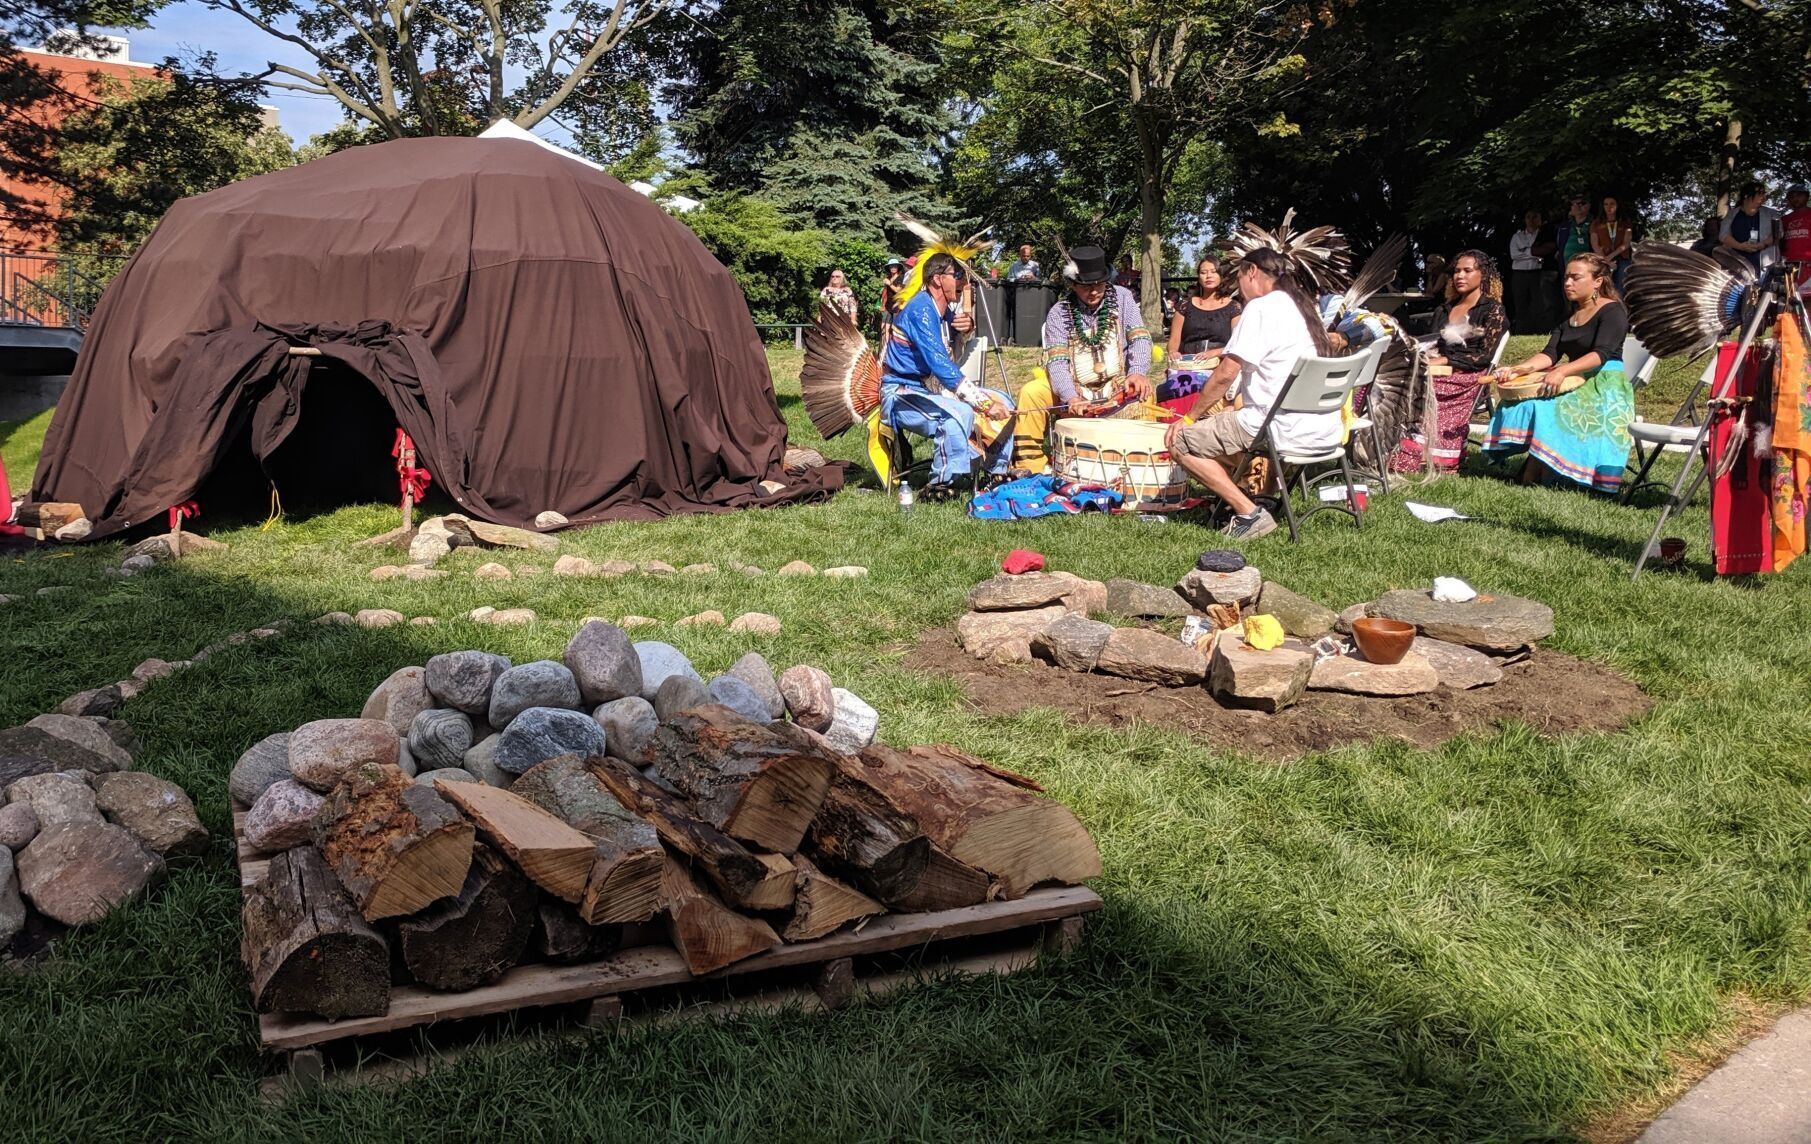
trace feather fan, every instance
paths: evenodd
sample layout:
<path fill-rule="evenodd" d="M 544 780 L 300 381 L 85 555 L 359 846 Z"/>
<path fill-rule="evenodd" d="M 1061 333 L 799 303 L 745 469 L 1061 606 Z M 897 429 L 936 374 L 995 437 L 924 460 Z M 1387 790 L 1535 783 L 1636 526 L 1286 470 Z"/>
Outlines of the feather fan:
<path fill-rule="evenodd" d="M 1632 330 L 1643 346 L 1658 357 L 1693 356 L 1708 350 L 1740 321 L 1744 296 L 1757 277 L 1745 259 L 1707 256 L 1662 242 L 1645 242 L 1634 247 L 1633 262 L 1627 274 L 1626 296 Z"/>
<path fill-rule="evenodd" d="M 1342 233 L 1329 225 L 1297 232 L 1294 228 L 1295 210 L 1290 208 L 1274 232 L 1247 221 L 1232 238 L 1231 243 L 1235 255 L 1242 256 L 1255 250 L 1267 248 L 1278 251 L 1290 261 L 1299 285 L 1316 296 L 1331 293 L 1342 293 L 1351 283 L 1349 246 Z"/>
<path fill-rule="evenodd" d="M 1374 456 L 1370 434 L 1356 434 L 1353 441 L 1354 457 L 1362 467 L 1376 472 L 1391 462 L 1403 440 L 1412 428 L 1421 427 L 1427 407 L 1427 387 L 1421 383 L 1411 385 L 1415 357 L 1420 351 L 1417 343 L 1397 329 L 1392 322 L 1388 348 L 1384 352 L 1367 397 L 1363 413 L 1376 427 L 1378 456 Z"/>
<path fill-rule="evenodd" d="M 1393 279 L 1406 252 L 1408 239 L 1405 234 L 1398 233 L 1388 238 L 1373 251 L 1347 289 L 1342 300 L 1342 309 L 1349 312 L 1358 308 Z"/>
<path fill-rule="evenodd" d="M 990 226 L 965 239 L 942 235 L 927 225 L 904 214 L 895 214 L 895 221 L 925 243 L 916 257 L 916 261 L 898 291 L 895 301 L 896 307 L 903 307 L 923 286 L 923 272 L 929 258 L 937 253 L 949 254 L 972 275 L 971 262 L 974 256 L 989 245 Z"/>
<path fill-rule="evenodd" d="M 836 306 L 826 303 L 821 306 L 814 325 L 806 331 L 804 360 L 800 375 L 801 394 L 810 420 L 824 438 L 833 438 L 865 419 L 880 403 L 881 365 L 853 319 Z"/>

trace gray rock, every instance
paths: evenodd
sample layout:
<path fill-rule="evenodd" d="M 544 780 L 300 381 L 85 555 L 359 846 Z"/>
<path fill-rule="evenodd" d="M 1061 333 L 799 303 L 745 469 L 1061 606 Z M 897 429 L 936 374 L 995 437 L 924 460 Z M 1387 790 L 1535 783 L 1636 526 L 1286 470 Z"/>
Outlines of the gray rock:
<path fill-rule="evenodd" d="M 449 708 L 433 708 L 421 712 L 414 719 L 408 731 L 407 750 L 416 763 L 417 771 L 458 767 L 473 744 L 473 726 L 470 717 L 460 711 Z"/>
<path fill-rule="evenodd" d="M 780 634 L 783 628 L 782 621 L 777 617 L 767 613 L 757 612 L 748 612 L 737 615 L 729 624 L 730 632 L 770 636 Z"/>
<path fill-rule="evenodd" d="M 517 528 L 494 524 L 461 516 L 456 519 L 451 514 L 448 519 L 450 525 L 461 525 L 482 545 L 490 547 L 510 547 L 534 551 L 553 552 L 558 550 L 558 541 L 552 537 Z"/>
<path fill-rule="evenodd" d="M 796 665 L 780 673 L 777 683 L 787 710 L 794 722 L 804 728 L 820 733 L 828 729 L 834 718 L 834 698 L 832 682 L 827 673 L 812 665 Z"/>
<path fill-rule="evenodd" d="M 1107 588 L 1105 582 L 1086 579 L 1065 571 L 1054 571 L 1047 575 L 1063 582 L 1067 588 L 1061 602 L 1072 612 L 1087 616 L 1107 613 Z"/>
<path fill-rule="evenodd" d="M 399 743 L 397 767 L 406 775 L 412 778 L 418 774 L 419 768 L 409 747 L 408 743 L 406 738 Z"/>
<path fill-rule="evenodd" d="M 37 716 L 26 724 L 83 748 L 108 764 L 104 768 L 84 767 L 91 770 L 121 771 L 130 769 L 133 757 L 108 732 L 98 720 L 51 713 Z"/>
<path fill-rule="evenodd" d="M 188 795 L 176 783 L 142 772 L 121 772 L 98 776 L 95 782 L 96 805 L 110 821 L 129 830 L 151 852 L 165 856 L 205 853 L 209 836 L 202 824 Z"/>
<path fill-rule="evenodd" d="M 496 754 L 496 763 L 502 770 L 518 775 L 540 762 L 568 753 L 589 757 L 603 754 L 606 746 L 604 730 L 593 719 L 579 712 L 556 708 L 537 707 L 524 710 L 502 731 Z"/>
<path fill-rule="evenodd" d="M 1429 591 L 1399 590 L 1387 592 L 1367 606 L 1367 614 L 1414 624 L 1420 635 L 1485 651 L 1511 653 L 1553 634 L 1553 610 L 1544 604 L 1518 597 L 1481 595 L 1473 601 L 1454 603 L 1436 602 Z"/>
<path fill-rule="evenodd" d="M 0 807 L 0 848 L 16 851 L 24 847 L 39 831 L 40 825 L 29 803 L 20 801 Z"/>
<path fill-rule="evenodd" d="M 288 753 L 290 732 L 280 732 L 261 740 L 243 753 L 233 767 L 229 779 L 229 791 L 233 800 L 250 808 L 273 783 L 291 778 Z"/>
<path fill-rule="evenodd" d="M 654 699 L 653 704 L 658 720 L 663 723 L 668 722 L 675 714 L 713 701 L 702 682 L 683 675 L 671 675 L 662 683 Z"/>
<path fill-rule="evenodd" d="M 432 788 L 436 780 L 443 780 L 451 782 L 469 783 L 482 785 L 482 780 L 473 774 L 461 768 L 439 768 L 420 772 L 413 780 L 416 785 L 423 785 Z"/>
<path fill-rule="evenodd" d="M 639 696 L 644 688 L 641 660 L 633 641 L 620 627 L 602 620 L 594 620 L 583 625 L 568 644 L 563 654 L 563 662 L 577 681 L 584 706 L 593 707 L 627 696 Z"/>
<path fill-rule="evenodd" d="M 827 578 L 840 579 L 846 579 L 863 578 L 869 576 L 869 570 L 863 566 L 850 565 L 827 568 L 822 571 L 822 575 Z"/>
<path fill-rule="evenodd" d="M 581 702 L 580 690 L 574 675 L 564 664 L 549 659 L 514 666 L 499 676 L 492 691 L 487 721 L 501 732 L 520 712 L 537 707 L 560 708 L 576 708 Z"/>
<path fill-rule="evenodd" d="M 17 857 L 21 890 L 36 910 L 71 927 L 91 923 L 143 893 L 164 871 L 164 860 L 146 850 L 128 830 L 99 820 L 65 824 L 46 827 Z"/>
<path fill-rule="evenodd" d="M 1256 611 L 1276 618 L 1288 635 L 1308 640 L 1316 639 L 1332 630 L 1339 617 L 1331 610 L 1274 582 L 1265 582 L 1258 597 Z"/>
<path fill-rule="evenodd" d="M 701 684 L 703 680 L 686 656 L 670 644 L 659 641 L 640 641 L 633 644 L 641 665 L 642 677 L 641 697 L 652 703 L 662 683 L 672 676 L 685 676 Z"/>
<path fill-rule="evenodd" d="M 1111 614 L 1138 617 L 1167 618 L 1187 616 L 1194 611 L 1189 602 L 1172 589 L 1124 579 L 1114 579 L 1107 582 L 1106 611 Z"/>
<path fill-rule="evenodd" d="M 675 575 L 678 571 L 672 564 L 662 561 L 644 561 L 637 566 L 640 572 L 649 575 Z"/>
<path fill-rule="evenodd" d="M 1079 672 L 1093 671 L 1108 640 L 1116 629 L 1112 626 L 1072 612 L 1057 619 L 1032 638 L 1031 650 L 1036 657 L 1068 670 Z"/>
<path fill-rule="evenodd" d="M 658 731 L 660 722 L 652 704 L 638 696 L 629 696 L 601 705 L 592 716 L 605 733 L 606 753 L 612 757 L 640 764 L 642 752 Z"/>
<path fill-rule="evenodd" d="M 1195 569 L 1186 574 L 1176 585 L 1175 592 L 1197 610 L 1204 611 L 1212 604 L 1242 606 L 1257 599 L 1263 586 L 1262 574 L 1256 567 L 1249 565 L 1235 572 L 1225 573 Z"/>
<path fill-rule="evenodd" d="M 1353 630 L 1352 624 L 1355 620 L 1366 616 L 1369 602 L 1362 602 L 1350 606 L 1340 611 L 1334 625 L 1334 630 L 1340 634 L 1350 636 Z"/>
<path fill-rule="evenodd" d="M 496 754 L 501 741 L 501 735 L 493 733 L 483 738 L 466 752 L 461 763 L 461 769 L 476 776 L 484 783 L 491 786 L 506 789 L 513 783 L 514 776 L 502 769 L 496 762 Z"/>
<path fill-rule="evenodd" d="M 109 716 L 124 703 L 125 697 L 118 686 L 109 684 L 103 687 L 83 691 L 64 700 L 56 709 L 58 713 L 73 716 Z"/>
<path fill-rule="evenodd" d="M 26 921 L 26 908 L 21 894 L 15 859 L 11 850 L 0 847 L 0 949 L 4 949 L 23 929 Z"/>
<path fill-rule="evenodd" d="M 976 585 L 968 594 L 967 601 L 970 610 L 979 612 L 1020 610 L 1038 608 L 1062 601 L 1075 588 L 1074 584 L 1040 572 L 1030 572 L 1016 575 L 1002 574 Z"/>
<path fill-rule="evenodd" d="M 83 778 L 74 773 L 58 772 L 31 776 L 17 781 L 7 789 L 8 799 L 14 803 L 22 802 L 30 806 L 42 829 L 66 823 L 103 821 L 93 790 Z"/>
<path fill-rule="evenodd" d="M 425 668 L 418 666 L 408 666 L 399 669 L 386 678 L 369 696 L 360 713 L 361 718 L 382 720 L 390 724 L 399 736 L 407 735 L 416 716 L 436 705 L 427 685 Z"/>
<path fill-rule="evenodd" d="M 750 652 L 741 657 L 728 670 L 726 674 L 738 678 L 751 687 L 766 703 L 769 720 L 782 719 L 785 714 L 785 703 L 770 665 L 760 653 Z"/>
<path fill-rule="evenodd" d="M 1441 684 L 1455 690 L 1462 690 L 1492 685 L 1501 681 L 1503 674 L 1498 662 L 1486 654 L 1458 645 L 1419 636 L 1413 642 L 1411 653 L 1425 657 L 1436 673 Z"/>
<path fill-rule="evenodd" d="M 956 631 L 959 644 L 976 658 L 996 664 L 1027 663 L 1032 661 L 1032 640 L 1046 628 L 1071 612 L 1061 604 L 1030 610 L 1001 612 L 970 612 L 957 619 Z"/>
<path fill-rule="evenodd" d="M 526 608 L 511 608 L 491 611 L 483 622 L 499 626 L 515 626 L 531 624 L 537 620 L 537 614 L 534 610 Z"/>
<path fill-rule="evenodd" d="M 361 609 L 355 615 L 355 621 L 359 626 L 367 628 L 381 628 L 403 623 L 407 617 L 402 613 L 394 609 Z"/>
<path fill-rule="evenodd" d="M 430 658 L 426 665 L 426 686 L 438 705 L 454 708 L 475 716 L 483 717 L 488 713 L 491 694 L 497 678 L 511 667 L 511 661 L 506 657 L 482 651 L 468 650 L 441 654 Z"/>
<path fill-rule="evenodd" d="M 1307 686 L 1313 664 L 1313 655 L 1287 646 L 1260 652 L 1251 648 L 1238 639 L 1222 637 L 1216 644 L 1208 684 L 1216 699 L 1230 706 L 1251 708 L 1274 713 L 1294 704 Z"/>
<path fill-rule="evenodd" d="M 1184 686 L 1198 684 L 1205 678 L 1208 666 L 1206 657 L 1194 648 L 1160 632 L 1139 628 L 1115 628 L 1103 644 L 1094 670 L 1123 678 L 1155 682 L 1168 686 Z"/>
<path fill-rule="evenodd" d="M 263 792 L 247 812 L 243 828 L 246 841 L 260 851 L 274 853 L 312 842 L 312 823 L 325 802 L 325 797 L 290 779 L 283 779 L 273 784 Z"/>
<path fill-rule="evenodd" d="M 1310 689 L 1383 697 L 1397 697 L 1424 694 L 1433 690 L 1440 684 L 1437 674 L 1426 658 L 1412 651 L 1396 664 L 1376 664 L 1355 653 L 1327 658 L 1314 664 L 1308 684 Z"/>
<path fill-rule="evenodd" d="M 401 739 L 386 721 L 361 719 L 325 719 L 306 723 L 291 733 L 288 746 L 290 771 L 295 780 L 321 793 L 329 792 L 344 772 L 355 766 L 367 763 L 395 766 L 399 763 Z"/>
<path fill-rule="evenodd" d="M 109 760 L 77 744 L 35 727 L 21 726 L 0 730 L 0 790 L 24 777 L 61 771 L 85 770 L 99 772 L 113 769 Z"/>
<path fill-rule="evenodd" d="M 714 678 L 706 688 L 709 700 L 729 708 L 745 718 L 756 723 L 765 723 L 771 720 L 767 701 L 746 682 L 732 675 L 725 674 Z"/>
<path fill-rule="evenodd" d="M 550 529 L 566 527 L 570 523 L 568 518 L 555 510 L 544 510 L 536 515 L 534 522 L 537 528 Z"/>
<path fill-rule="evenodd" d="M 877 734 L 879 717 L 875 709 L 857 696 L 843 688 L 833 688 L 834 717 L 830 727 L 822 734 L 832 748 L 846 754 L 854 754 L 873 742 Z"/>
<path fill-rule="evenodd" d="M 783 565 L 777 570 L 777 575 L 786 576 L 813 576 L 818 574 L 816 568 L 804 560 L 795 560 Z"/>

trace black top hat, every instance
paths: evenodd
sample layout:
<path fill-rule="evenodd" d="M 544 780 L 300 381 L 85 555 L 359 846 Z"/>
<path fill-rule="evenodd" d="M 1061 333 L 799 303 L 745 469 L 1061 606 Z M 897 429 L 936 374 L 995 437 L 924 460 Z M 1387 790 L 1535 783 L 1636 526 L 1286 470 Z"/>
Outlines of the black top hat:
<path fill-rule="evenodd" d="M 1099 283 L 1108 281 L 1111 276 L 1108 259 L 1103 249 L 1093 246 L 1079 246 L 1071 249 L 1069 261 L 1064 270 L 1064 276 L 1067 281 L 1078 284 Z"/>

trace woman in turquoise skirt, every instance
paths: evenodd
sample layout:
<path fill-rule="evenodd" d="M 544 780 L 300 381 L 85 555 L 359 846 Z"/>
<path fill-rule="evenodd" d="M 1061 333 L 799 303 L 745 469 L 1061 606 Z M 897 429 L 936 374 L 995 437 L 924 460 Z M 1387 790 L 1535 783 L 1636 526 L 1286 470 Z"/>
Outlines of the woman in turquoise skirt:
<path fill-rule="evenodd" d="M 1495 376 L 1500 383 L 1540 375 L 1540 396 L 1500 403 L 1490 423 L 1483 446 L 1486 453 L 1501 457 L 1524 451 L 1528 455 L 1520 474 L 1522 484 L 1536 483 L 1547 470 L 1587 488 L 1613 494 L 1620 488 L 1632 442 L 1628 427 L 1634 416 L 1633 393 L 1620 358 L 1629 323 L 1627 310 L 1617 296 L 1609 262 L 1597 254 L 1581 254 L 1567 262 L 1563 289 L 1574 311 L 1551 336 L 1545 348 L 1525 361 L 1499 369 Z M 1567 378 L 1586 377 L 1583 386 L 1561 393 Z"/>

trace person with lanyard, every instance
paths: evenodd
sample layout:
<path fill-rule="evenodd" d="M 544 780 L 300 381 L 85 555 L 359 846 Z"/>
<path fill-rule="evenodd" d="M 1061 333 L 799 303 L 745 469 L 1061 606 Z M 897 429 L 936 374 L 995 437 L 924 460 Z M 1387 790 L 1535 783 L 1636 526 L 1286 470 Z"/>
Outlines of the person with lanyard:
<path fill-rule="evenodd" d="M 967 335 L 973 328 L 972 315 L 956 312 L 965 276 L 961 266 L 953 256 L 941 252 L 927 255 L 922 284 L 892 318 L 882 360 L 881 398 L 883 419 L 894 427 L 932 440 L 935 450 L 930 481 L 920 496 L 927 502 L 953 498 L 957 479 L 970 475 L 980 451 L 972 442 L 978 414 L 994 417 L 1010 412 L 1011 404 L 1004 393 L 987 389 L 965 379 L 949 348 L 953 334 Z M 1009 451 L 1002 448 L 989 471 L 1003 472 Z"/>
<path fill-rule="evenodd" d="M 1149 378 L 1153 344 L 1131 290 L 1112 284 L 1107 256 L 1099 246 L 1074 247 L 1063 273 L 1070 295 L 1050 309 L 1043 331 L 1044 370 L 1019 390 L 1013 437 L 1012 468 L 1032 473 L 1047 472 L 1046 433 L 1052 412 L 1060 407 L 1071 416 L 1087 416 L 1091 407 L 1117 411 L 1096 415 L 1154 419 Z"/>
<path fill-rule="evenodd" d="M 1615 288 L 1609 261 L 1597 254 L 1587 252 L 1568 261 L 1563 286 L 1574 310 L 1555 330 L 1542 351 L 1517 364 L 1497 369 L 1495 379 L 1501 384 L 1532 376 L 1540 377 L 1539 395 L 1499 402 L 1483 441 L 1484 453 L 1500 458 L 1526 452 L 1519 480 L 1524 484 L 1538 483 L 1548 471 L 1588 489 L 1612 494 L 1620 488 L 1632 441 L 1629 426 L 1634 416 L 1633 392 L 1620 359 L 1630 317 Z M 1586 378 L 1582 385 L 1569 388 L 1576 377 Z"/>
<path fill-rule="evenodd" d="M 1765 205 L 1765 190 L 1759 182 L 1751 181 L 1740 186 L 1737 207 L 1726 214 L 1721 228 L 1720 239 L 1723 247 L 1734 251 L 1746 259 L 1757 272 L 1767 270 L 1777 259 L 1781 232 L 1779 212 Z"/>
<path fill-rule="evenodd" d="M 1619 200 L 1612 196 L 1606 196 L 1602 201 L 1602 217 L 1591 226 L 1591 250 L 1604 258 L 1613 266 L 1613 282 L 1619 293 L 1624 287 L 1625 276 L 1632 260 L 1633 226 L 1619 215 Z"/>

